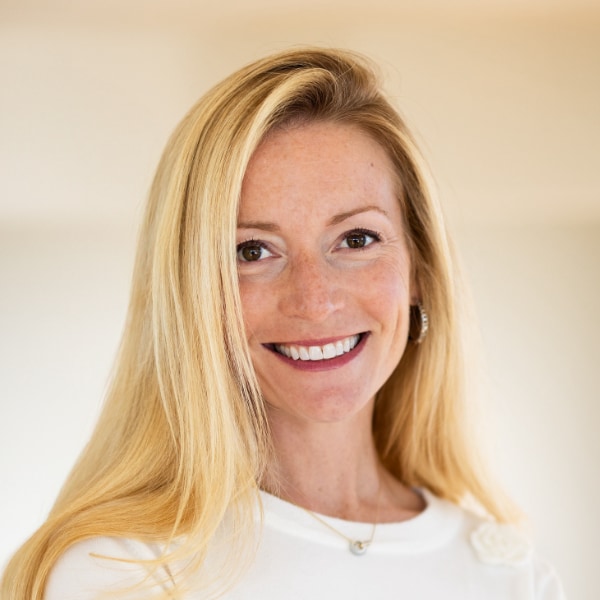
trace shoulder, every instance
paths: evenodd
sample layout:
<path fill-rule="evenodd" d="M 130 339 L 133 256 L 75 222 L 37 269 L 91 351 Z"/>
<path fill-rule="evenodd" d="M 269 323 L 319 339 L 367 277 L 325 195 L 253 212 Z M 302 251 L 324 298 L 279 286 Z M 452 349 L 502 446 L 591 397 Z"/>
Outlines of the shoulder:
<path fill-rule="evenodd" d="M 131 600 L 152 597 L 153 593 L 158 593 L 164 589 L 159 583 L 161 575 L 152 573 L 151 569 L 140 561 L 152 561 L 160 557 L 160 547 L 130 539 L 111 537 L 95 537 L 77 543 L 66 550 L 53 567 L 46 586 L 44 600 L 94 600 L 107 592 L 124 592 L 123 599 Z"/>
<path fill-rule="evenodd" d="M 476 587 L 483 589 L 492 583 L 495 589 L 505 588 L 506 597 L 536 600 L 566 600 L 561 583 L 554 569 L 536 553 L 531 538 L 515 525 L 498 523 L 484 519 L 464 509 L 426 493 L 429 504 L 441 508 L 446 507 L 447 515 L 452 515 L 457 525 L 452 543 L 455 550 L 461 549 L 461 553 L 466 560 L 470 582 Z"/>

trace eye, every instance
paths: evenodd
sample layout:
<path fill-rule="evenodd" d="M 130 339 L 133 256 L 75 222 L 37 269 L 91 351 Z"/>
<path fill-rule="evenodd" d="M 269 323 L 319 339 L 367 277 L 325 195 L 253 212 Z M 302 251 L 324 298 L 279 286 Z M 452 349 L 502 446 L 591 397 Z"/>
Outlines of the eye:
<path fill-rule="evenodd" d="M 250 240 L 237 245 L 237 257 L 240 262 L 256 262 L 273 255 L 262 242 L 254 240 Z"/>
<path fill-rule="evenodd" d="M 357 249 L 361 249 L 366 247 L 377 241 L 380 241 L 380 236 L 375 232 L 363 229 L 355 229 L 345 234 L 341 244 L 341 248 Z"/>

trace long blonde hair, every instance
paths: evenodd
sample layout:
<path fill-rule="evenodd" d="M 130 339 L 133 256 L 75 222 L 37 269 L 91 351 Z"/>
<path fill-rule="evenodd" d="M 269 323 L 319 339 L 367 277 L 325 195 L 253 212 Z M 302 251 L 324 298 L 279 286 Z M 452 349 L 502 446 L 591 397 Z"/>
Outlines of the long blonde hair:
<path fill-rule="evenodd" d="M 168 142 L 153 182 L 138 247 L 128 319 L 103 413 L 89 442 L 65 484 L 45 524 L 21 547 L 7 568 L 2 585 L 3 597 L 18 600 L 41 599 L 48 575 L 59 556 L 73 543 L 94 536 L 117 536 L 164 542 L 178 537 L 187 540 L 178 552 L 195 557 L 193 564 L 200 566 L 225 515 L 236 514 L 237 532 L 249 528 L 258 482 L 265 470 L 270 450 L 268 429 L 260 393 L 245 340 L 237 282 L 235 232 L 242 180 L 250 157 L 268 131 L 291 121 L 325 120 L 356 125 L 382 145 L 396 167 L 409 243 L 423 301 L 432 323 L 427 339 L 421 345 L 409 345 L 393 375 L 377 395 L 374 419 L 375 440 L 384 465 L 404 484 L 425 486 L 441 496 L 459 502 L 469 494 L 498 519 L 505 520 L 505 512 L 484 479 L 469 446 L 464 421 L 464 365 L 457 308 L 459 290 L 441 212 L 431 192 L 423 162 L 404 121 L 384 97 L 374 70 L 364 58 L 345 51 L 310 48 L 287 51 L 258 61 L 238 71 L 206 94 L 181 122 Z"/>

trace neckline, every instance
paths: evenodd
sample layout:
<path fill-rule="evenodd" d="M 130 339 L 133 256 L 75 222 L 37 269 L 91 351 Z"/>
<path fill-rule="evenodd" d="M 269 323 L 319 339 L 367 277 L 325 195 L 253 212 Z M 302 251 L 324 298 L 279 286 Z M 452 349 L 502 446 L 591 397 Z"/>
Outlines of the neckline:
<path fill-rule="evenodd" d="M 397 552 L 402 551 L 406 552 L 425 551 L 442 545 L 454 535 L 460 526 L 464 517 L 463 511 L 457 506 L 432 494 L 428 489 L 415 489 L 423 498 L 426 505 L 424 511 L 406 521 L 378 524 L 373 543 L 369 549 L 369 554 Z M 304 509 L 261 490 L 260 496 L 263 512 L 263 527 L 266 532 L 277 532 L 322 545 L 334 547 L 344 546 L 344 540 L 306 513 Z M 372 527 L 372 523 L 350 521 L 316 513 L 323 519 L 352 538 L 360 539 L 369 536 Z"/>

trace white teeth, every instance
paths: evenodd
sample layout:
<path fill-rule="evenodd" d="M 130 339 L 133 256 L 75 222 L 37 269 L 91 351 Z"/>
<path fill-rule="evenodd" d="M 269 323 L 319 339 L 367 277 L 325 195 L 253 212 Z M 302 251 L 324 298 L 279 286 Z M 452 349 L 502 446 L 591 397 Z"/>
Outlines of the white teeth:
<path fill-rule="evenodd" d="M 318 361 L 331 359 L 349 352 L 354 348 L 360 339 L 360 335 L 355 335 L 333 343 L 329 343 L 322 346 L 312 346 L 308 347 L 291 345 L 290 346 L 282 345 L 275 345 L 275 349 L 280 353 L 294 360 L 311 361 Z"/>
<path fill-rule="evenodd" d="M 310 360 L 315 361 L 322 360 L 323 358 L 323 352 L 321 348 L 317 346 L 310 346 L 309 349 Z"/>
<path fill-rule="evenodd" d="M 332 358 L 336 356 L 336 349 L 334 343 L 329 343 L 331 344 L 326 344 L 323 348 L 322 354 L 324 359 L 328 359 Z"/>

